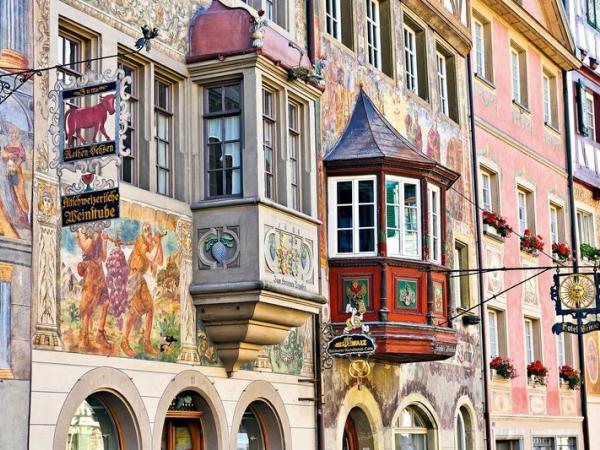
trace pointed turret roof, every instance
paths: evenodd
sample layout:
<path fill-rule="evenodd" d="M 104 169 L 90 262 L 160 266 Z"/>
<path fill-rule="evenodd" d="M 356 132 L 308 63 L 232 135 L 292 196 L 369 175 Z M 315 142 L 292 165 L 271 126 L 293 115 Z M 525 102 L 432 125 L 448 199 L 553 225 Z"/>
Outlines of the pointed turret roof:
<path fill-rule="evenodd" d="M 408 166 L 418 167 L 426 171 L 437 172 L 437 175 L 447 179 L 448 184 L 452 184 L 459 176 L 459 174 L 441 165 L 436 161 L 419 151 L 387 121 L 383 115 L 374 105 L 366 93 L 361 88 L 350 120 L 342 135 L 334 146 L 323 158 L 327 167 L 342 166 L 351 161 L 356 164 L 357 160 L 384 161 L 396 166 L 404 162 Z"/>

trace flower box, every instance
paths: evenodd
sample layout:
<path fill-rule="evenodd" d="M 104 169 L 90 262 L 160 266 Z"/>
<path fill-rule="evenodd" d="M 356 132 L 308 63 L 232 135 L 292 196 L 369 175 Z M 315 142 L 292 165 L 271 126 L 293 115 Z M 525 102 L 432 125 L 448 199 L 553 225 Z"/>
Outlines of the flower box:
<path fill-rule="evenodd" d="M 491 360 L 489 365 L 496 375 L 502 379 L 509 380 L 517 377 L 517 372 L 513 364 L 511 359 L 500 357 L 502 356 L 497 356 Z"/>
<path fill-rule="evenodd" d="M 536 235 L 532 233 L 529 229 L 526 229 L 520 239 L 520 250 L 533 256 L 538 256 L 540 251 L 543 251 L 544 245 L 543 239 L 540 235 Z"/>
<path fill-rule="evenodd" d="M 552 253 L 555 259 L 563 262 L 569 260 L 571 256 L 571 249 L 564 243 L 552 243 Z"/>
<path fill-rule="evenodd" d="M 488 211 L 483 211 L 482 218 L 484 226 L 484 232 L 486 229 L 486 224 L 488 231 L 491 227 L 495 232 L 495 234 L 503 238 L 507 237 L 513 230 L 508 224 L 505 218 L 500 216 L 494 212 Z"/>
<path fill-rule="evenodd" d="M 533 386 L 546 386 L 547 382 L 548 369 L 544 366 L 540 360 L 536 360 L 527 365 L 527 375 L 529 380 Z"/>
<path fill-rule="evenodd" d="M 578 389 L 581 384 L 581 377 L 580 372 L 569 365 L 565 364 L 559 368 L 559 375 L 561 382 L 565 384 L 571 390 Z"/>

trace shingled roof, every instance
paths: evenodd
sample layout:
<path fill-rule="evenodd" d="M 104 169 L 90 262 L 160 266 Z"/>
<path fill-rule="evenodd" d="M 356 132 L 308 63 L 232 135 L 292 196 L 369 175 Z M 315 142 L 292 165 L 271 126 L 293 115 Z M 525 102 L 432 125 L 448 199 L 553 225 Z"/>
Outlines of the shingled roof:
<path fill-rule="evenodd" d="M 384 157 L 434 163 L 435 161 L 420 152 L 389 123 L 377 109 L 362 88 L 361 89 L 350 120 L 344 132 L 334 147 L 324 157 L 325 161 L 357 159 L 380 158 Z"/>
<path fill-rule="evenodd" d="M 445 184 L 451 184 L 458 178 L 459 174 L 443 166 L 417 149 L 389 123 L 374 105 L 366 93 L 361 88 L 350 120 L 340 139 L 328 153 L 323 158 L 326 166 L 335 166 L 344 165 L 346 161 L 355 164 L 360 160 L 379 161 L 385 164 L 404 165 L 401 163 L 406 162 L 406 166 L 418 167 L 424 170 L 434 172 L 445 180 Z"/>

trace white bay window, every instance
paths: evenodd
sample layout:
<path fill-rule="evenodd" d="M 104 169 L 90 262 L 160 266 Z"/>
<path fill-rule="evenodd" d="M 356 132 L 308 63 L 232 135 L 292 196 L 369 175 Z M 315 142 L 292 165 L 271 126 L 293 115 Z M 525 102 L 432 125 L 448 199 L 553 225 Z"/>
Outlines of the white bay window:
<path fill-rule="evenodd" d="M 390 255 L 414 258 L 419 258 L 421 254 L 420 244 L 421 240 L 420 211 L 420 181 L 414 179 L 391 176 L 387 176 L 386 180 L 387 250 Z"/>
<path fill-rule="evenodd" d="M 376 255 L 376 176 L 366 176 L 364 177 L 342 178 L 329 178 L 329 185 L 330 252 L 333 256 L 370 255 Z"/>

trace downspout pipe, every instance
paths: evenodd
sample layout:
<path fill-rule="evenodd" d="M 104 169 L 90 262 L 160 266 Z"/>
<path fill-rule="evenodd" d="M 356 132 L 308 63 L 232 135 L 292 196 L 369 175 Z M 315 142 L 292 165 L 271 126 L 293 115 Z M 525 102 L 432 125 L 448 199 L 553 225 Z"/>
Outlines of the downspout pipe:
<path fill-rule="evenodd" d="M 574 187 L 573 152 L 573 145 L 571 131 L 571 118 L 572 98 L 569 87 L 569 78 L 566 71 L 562 70 L 562 77 L 563 86 L 565 142 L 569 203 L 570 234 L 572 244 L 573 266 L 573 270 L 575 273 L 579 271 L 579 245 L 576 230 L 577 230 L 575 196 Z M 583 419 L 582 424 L 582 430 L 584 445 L 584 450 L 590 450 L 589 419 L 588 412 L 586 376 L 585 371 L 585 364 L 584 343 L 583 334 L 577 334 L 578 354 L 578 360 L 580 369 L 581 383 L 580 390 L 581 410 Z M 578 317 L 578 324 L 581 325 L 581 317 Z"/>
<path fill-rule="evenodd" d="M 306 0 L 307 31 L 307 36 L 306 41 L 308 56 L 309 60 L 313 63 L 315 62 L 316 52 L 315 20 L 316 20 L 315 12 L 314 7 L 314 0 Z"/>
<path fill-rule="evenodd" d="M 483 269 L 482 225 L 479 213 L 480 209 L 479 182 L 478 176 L 479 170 L 476 141 L 474 106 L 473 77 L 471 63 L 471 52 L 466 59 L 466 74 L 468 82 L 469 122 L 470 132 L 472 172 L 473 197 L 475 206 L 474 216 L 474 220 L 476 232 L 476 250 L 477 268 Z M 486 309 L 483 301 L 485 300 L 483 272 L 478 270 L 478 291 L 480 322 L 480 338 L 481 358 L 483 382 L 483 413 L 485 428 L 484 440 L 486 450 L 493 450 L 491 420 L 489 406 L 489 375 L 487 343 L 487 320 Z"/>

